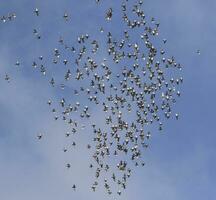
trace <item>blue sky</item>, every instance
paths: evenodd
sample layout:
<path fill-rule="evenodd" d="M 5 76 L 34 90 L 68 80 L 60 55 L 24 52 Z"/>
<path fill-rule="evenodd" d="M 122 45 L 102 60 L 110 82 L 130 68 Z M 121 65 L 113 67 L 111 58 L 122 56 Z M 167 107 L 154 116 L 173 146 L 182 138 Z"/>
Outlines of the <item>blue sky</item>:
<path fill-rule="evenodd" d="M 89 158 L 84 156 L 87 151 L 83 148 L 79 148 L 67 156 L 63 155 L 61 151 L 65 142 L 59 133 L 66 131 L 62 122 L 54 122 L 45 102 L 51 97 L 58 97 L 58 91 L 50 90 L 46 80 L 38 73 L 33 73 L 30 63 L 40 55 L 49 56 L 49 52 L 56 46 L 60 34 L 70 41 L 80 33 L 89 32 L 97 38 L 98 34 L 94 27 L 103 24 L 104 10 L 116 4 L 115 0 L 105 0 L 99 10 L 92 0 L 75 1 L 45 0 L 12 0 L 8 1 L 0 0 L 0 15 L 5 15 L 10 12 L 16 12 L 17 19 L 8 23 L 0 23 L 0 84 L 1 88 L 0 101 L 0 199 L 6 200 L 49 199 L 55 200 L 64 199 L 111 199 L 101 190 L 96 193 L 92 193 L 84 188 L 91 182 L 90 171 L 85 170 L 84 166 Z M 216 43 L 215 36 L 216 32 L 215 17 L 216 2 L 212 0 L 145 0 L 144 5 L 147 17 L 154 16 L 161 24 L 159 37 L 168 39 L 166 50 L 169 55 L 174 55 L 183 66 L 184 83 L 182 89 L 182 96 L 176 106 L 180 113 L 180 119 L 176 121 L 169 121 L 166 125 L 163 134 L 157 134 L 153 135 L 150 148 L 145 154 L 146 167 L 135 172 L 130 180 L 127 189 L 119 199 L 146 199 L 151 200 L 164 199 L 169 200 L 214 199 L 215 195 L 216 176 L 215 113 L 216 92 L 215 48 Z M 70 156 L 74 161 L 74 168 L 81 173 L 68 172 L 65 168 L 65 162 Z M 34 138 L 39 130 L 48 133 L 45 140 L 39 142 Z M 35 27 L 41 31 L 42 41 L 35 41 L 32 32 Z M 35 7 L 39 7 L 43 16 L 40 20 L 33 16 L 32 13 Z M 71 14 L 71 21 L 64 23 L 62 17 L 65 11 Z M 74 181 L 79 183 L 80 188 L 75 194 L 70 188 Z M 9 73 L 13 79 L 9 85 L 4 79 L 5 73 Z M 115 26 L 107 25 L 106 29 L 117 30 L 117 25 L 114 21 Z M 19 59 L 21 64 L 20 68 L 16 69 L 14 64 Z M 80 140 L 81 145 L 86 138 L 82 136 Z M 197 49 L 201 49 L 201 55 L 196 54 Z"/>

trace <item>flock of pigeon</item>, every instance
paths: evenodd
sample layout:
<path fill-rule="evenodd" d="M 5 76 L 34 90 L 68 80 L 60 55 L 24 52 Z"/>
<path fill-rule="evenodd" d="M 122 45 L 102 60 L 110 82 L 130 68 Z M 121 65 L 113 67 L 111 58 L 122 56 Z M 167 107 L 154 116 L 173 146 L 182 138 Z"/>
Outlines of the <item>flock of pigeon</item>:
<path fill-rule="evenodd" d="M 177 73 L 182 70 L 182 66 L 172 57 L 167 56 L 165 50 L 166 39 L 157 42 L 160 24 L 153 17 L 148 20 L 143 9 L 143 0 L 136 2 L 134 1 L 122 0 L 121 5 L 121 18 L 115 17 L 115 8 L 108 8 L 104 15 L 104 21 L 111 24 L 114 17 L 119 22 L 118 34 L 112 32 L 102 27 L 98 27 L 98 33 L 104 39 L 100 40 L 94 39 L 87 33 L 78 36 L 73 46 L 69 45 L 61 35 L 57 43 L 57 48 L 53 49 L 52 54 L 52 65 L 64 65 L 61 69 L 62 77 L 56 76 L 50 77 L 48 83 L 52 88 L 58 88 L 65 92 L 65 97 L 58 99 L 49 99 L 47 103 L 54 117 L 54 120 L 63 120 L 70 131 L 64 133 L 66 138 L 70 140 L 74 135 L 78 135 L 85 129 L 91 130 L 92 141 L 87 144 L 87 148 L 92 155 L 92 161 L 88 166 L 94 170 L 94 175 L 95 179 L 90 187 L 95 192 L 100 184 L 104 186 L 106 193 L 111 194 L 121 195 L 123 190 L 126 189 L 128 180 L 137 167 L 142 167 L 146 164 L 143 159 L 143 154 L 149 146 L 149 140 L 152 135 L 152 127 L 158 127 L 159 132 L 163 130 L 164 122 L 171 118 L 178 120 L 180 114 L 173 112 L 173 107 L 177 100 L 181 96 L 180 87 L 183 82 L 183 78 Z M 32 67 L 39 71 L 46 77 L 48 69 L 45 66 L 44 56 L 41 56 L 32 62 Z M 10 15 L 1 17 L 1 21 L 5 22 L 10 21 L 16 18 L 16 14 L 8 14 Z M 39 40 L 41 39 L 41 35 L 38 30 L 33 29 L 33 37 Z M 70 21 L 70 14 L 63 13 L 61 20 Z M 36 8 L 33 13 L 36 17 L 40 18 L 40 9 Z M 36 137 L 40 140 L 44 138 L 44 133 L 39 133 Z M 73 100 L 69 99 L 67 93 L 73 92 Z M 78 187 L 76 183 L 72 183 L 72 189 L 75 191 Z M 10 82 L 10 76 L 6 73 L 5 80 Z M 96 117 L 91 115 L 94 110 L 99 113 Z M 95 0 L 99 10 L 101 1 Z M 72 163 L 67 163 L 66 168 L 71 169 Z M 76 146 L 76 141 L 72 141 L 71 147 Z M 69 58 L 64 58 L 65 52 L 69 54 Z M 63 152 L 67 153 L 69 148 L 64 148 Z M 19 66 L 21 62 L 17 61 L 14 65 Z M 102 51 L 105 56 L 100 60 Z"/>

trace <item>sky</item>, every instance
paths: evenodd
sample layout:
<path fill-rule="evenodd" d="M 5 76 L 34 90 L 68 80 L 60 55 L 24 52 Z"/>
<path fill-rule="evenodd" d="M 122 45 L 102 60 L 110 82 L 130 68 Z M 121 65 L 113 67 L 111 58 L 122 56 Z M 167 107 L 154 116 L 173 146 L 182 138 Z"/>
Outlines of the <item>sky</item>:
<path fill-rule="evenodd" d="M 18 16 L 14 21 L 0 25 L 0 125 L 0 199 L 7 200 L 50 199 L 54 200 L 81 199 L 95 200 L 100 199 L 112 199 L 105 194 L 101 188 L 96 194 L 85 188 L 91 183 L 91 171 L 84 168 L 90 158 L 86 155 L 87 151 L 84 147 L 84 141 L 89 139 L 84 136 L 80 137 L 80 147 L 66 156 L 61 152 L 65 141 L 60 133 L 67 131 L 61 122 L 54 122 L 51 114 L 48 110 L 46 103 L 50 97 L 58 97 L 58 91 L 50 90 L 46 79 L 38 73 L 33 73 L 30 63 L 40 55 L 50 56 L 47 52 L 55 48 L 60 34 L 69 41 L 81 33 L 90 32 L 96 39 L 99 33 L 94 29 L 104 22 L 104 11 L 111 6 L 117 6 L 116 0 L 104 0 L 99 10 L 93 0 L 45 0 L 0 0 L 0 16 L 14 11 Z M 216 29 L 214 12 L 216 8 L 216 2 L 212 0 L 144 0 L 145 15 L 155 17 L 160 23 L 160 38 L 167 38 L 166 51 L 177 59 L 183 66 L 184 83 L 182 87 L 182 95 L 175 107 L 180 112 L 180 119 L 176 121 L 169 121 L 166 125 L 162 134 L 153 135 L 149 149 L 145 154 L 146 167 L 136 170 L 129 182 L 127 189 L 119 199 L 130 200 L 130 199 L 151 200 L 163 199 L 170 200 L 213 199 L 216 195 L 215 189 L 216 181 L 215 128 L 216 76 L 215 63 Z M 34 41 L 32 31 L 36 26 L 42 34 L 41 41 Z M 65 170 L 65 162 L 71 158 L 75 173 Z M 70 23 L 62 23 L 62 16 L 66 11 L 72 15 Z M 43 14 L 40 20 L 33 16 L 33 11 L 37 6 Z M 36 138 L 36 134 L 41 131 L 47 133 L 46 138 L 39 142 Z M 105 28 L 118 32 L 118 24 L 114 20 L 114 26 L 109 25 Z M 12 80 L 9 84 L 4 80 L 5 73 L 11 74 Z M 74 182 L 80 185 L 76 193 L 72 191 L 71 186 Z M 13 65 L 18 59 L 21 63 L 20 69 Z M 196 52 L 199 48 L 201 52 L 200 56 Z"/>

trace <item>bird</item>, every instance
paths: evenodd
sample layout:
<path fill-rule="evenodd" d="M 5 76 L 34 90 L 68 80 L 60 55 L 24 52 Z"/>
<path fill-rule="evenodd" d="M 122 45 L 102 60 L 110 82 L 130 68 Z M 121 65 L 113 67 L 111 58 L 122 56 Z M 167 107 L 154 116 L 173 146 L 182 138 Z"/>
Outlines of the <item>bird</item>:
<path fill-rule="evenodd" d="M 11 80 L 9 75 L 7 74 L 5 75 L 5 79 L 9 84 L 10 80 Z"/>
<path fill-rule="evenodd" d="M 198 55 L 201 55 L 201 50 L 198 49 L 196 52 Z"/>
<path fill-rule="evenodd" d="M 112 19 L 113 13 L 113 9 L 111 8 L 110 7 L 106 13 L 106 18 L 105 16 L 106 20 L 108 20 L 108 21 Z"/>
<path fill-rule="evenodd" d="M 72 187 L 72 188 L 75 192 L 76 189 L 76 187 L 75 183 Z"/>
<path fill-rule="evenodd" d="M 18 61 L 16 61 L 15 65 L 16 67 L 20 66 L 20 62 Z"/>
<path fill-rule="evenodd" d="M 66 166 L 68 169 L 72 166 L 71 165 L 70 163 L 67 163 Z"/>
<path fill-rule="evenodd" d="M 35 8 L 34 13 L 37 15 L 35 16 L 39 16 L 39 9 L 37 8 Z"/>
<path fill-rule="evenodd" d="M 70 20 L 69 19 L 69 16 L 67 12 L 65 12 L 63 16 L 63 17 L 65 20 L 66 21 Z"/>
<path fill-rule="evenodd" d="M 44 134 L 40 133 L 37 135 L 37 139 L 40 140 L 42 139 L 43 135 Z"/>

